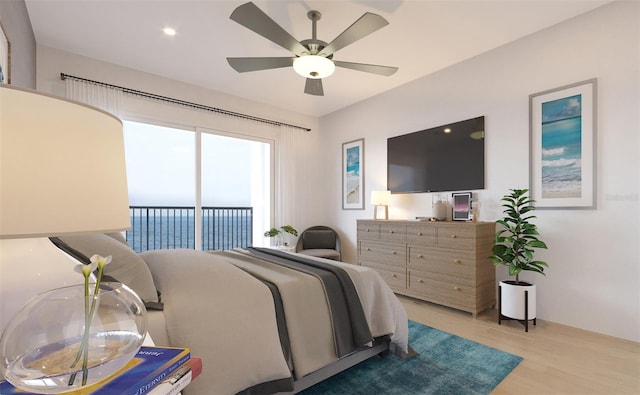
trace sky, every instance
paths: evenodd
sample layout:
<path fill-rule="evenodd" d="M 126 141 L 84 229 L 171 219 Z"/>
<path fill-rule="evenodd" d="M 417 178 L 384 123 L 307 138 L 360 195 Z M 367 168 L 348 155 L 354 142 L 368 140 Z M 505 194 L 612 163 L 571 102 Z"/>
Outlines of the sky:
<path fill-rule="evenodd" d="M 125 121 L 124 126 L 125 146 L 130 205 L 174 205 L 195 206 L 195 136 L 196 132 Z M 250 164 L 251 146 L 254 142 L 217 135 L 202 133 L 202 180 L 203 206 L 224 206 L 245 207 L 251 205 L 250 175 Z"/>

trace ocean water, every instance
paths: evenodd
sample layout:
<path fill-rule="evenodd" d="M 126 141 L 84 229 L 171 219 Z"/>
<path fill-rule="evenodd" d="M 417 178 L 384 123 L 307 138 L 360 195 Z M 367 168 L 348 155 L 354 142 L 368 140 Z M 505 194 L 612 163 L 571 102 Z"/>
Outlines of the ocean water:
<path fill-rule="evenodd" d="M 357 176 L 359 175 L 360 171 L 360 147 L 352 147 L 347 149 L 346 156 L 346 168 L 347 172 L 352 173 Z"/>
<path fill-rule="evenodd" d="M 542 196 L 547 198 L 566 197 L 580 197 L 582 185 L 582 116 L 566 118 L 542 123 Z"/>
<path fill-rule="evenodd" d="M 195 220 L 194 216 L 148 215 L 131 215 L 132 228 L 125 233 L 128 245 L 137 252 L 159 249 L 180 248 L 195 248 Z M 252 245 L 252 216 L 203 216 L 202 221 L 202 250 L 227 250 L 235 248 L 244 248 Z"/>

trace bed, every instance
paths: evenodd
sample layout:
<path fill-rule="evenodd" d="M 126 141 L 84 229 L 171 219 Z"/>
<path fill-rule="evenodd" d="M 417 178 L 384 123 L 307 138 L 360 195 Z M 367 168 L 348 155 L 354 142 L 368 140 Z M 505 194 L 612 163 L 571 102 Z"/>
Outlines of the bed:
<path fill-rule="evenodd" d="M 403 356 L 409 353 L 407 315 L 397 298 L 375 271 L 359 266 L 270 249 L 254 248 L 215 252 L 188 250 L 155 250 L 137 254 L 127 246 L 119 235 L 99 235 L 59 237 L 58 244 L 77 255 L 89 256 L 95 253 L 114 256 L 105 274 L 132 287 L 147 304 L 149 333 L 156 344 L 189 347 L 193 355 L 203 358 L 203 374 L 184 391 L 185 395 L 212 394 L 247 394 L 296 393 L 328 377 L 368 358 L 389 352 Z"/>

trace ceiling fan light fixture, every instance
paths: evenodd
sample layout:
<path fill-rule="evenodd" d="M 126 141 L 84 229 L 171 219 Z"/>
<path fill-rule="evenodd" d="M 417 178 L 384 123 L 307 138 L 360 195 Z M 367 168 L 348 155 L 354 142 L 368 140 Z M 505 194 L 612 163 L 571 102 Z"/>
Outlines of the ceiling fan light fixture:
<path fill-rule="evenodd" d="M 316 55 L 304 55 L 306 56 L 301 56 L 295 59 L 293 63 L 293 67 L 296 73 L 306 78 L 319 79 L 329 77 L 335 70 L 335 64 L 329 59 L 325 57 Z"/>

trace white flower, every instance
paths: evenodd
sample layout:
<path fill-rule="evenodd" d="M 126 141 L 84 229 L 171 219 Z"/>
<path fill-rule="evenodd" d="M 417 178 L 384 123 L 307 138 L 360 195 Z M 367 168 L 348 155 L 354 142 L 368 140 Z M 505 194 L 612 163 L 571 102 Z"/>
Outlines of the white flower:
<path fill-rule="evenodd" d="M 74 268 L 75 271 L 81 274 L 85 277 L 88 277 L 91 273 L 97 269 L 97 264 L 93 263 L 86 264 L 80 263 L 78 263 Z"/>
<path fill-rule="evenodd" d="M 96 265 L 97 268 L 100 269 L 104 268 L 104 266 L 110 263 L 112 259 L 112 256 L 110 255 L 106 257 L 103 257 L 97 254 L 94 254 L 90 259 L 91 263 Z"/>

